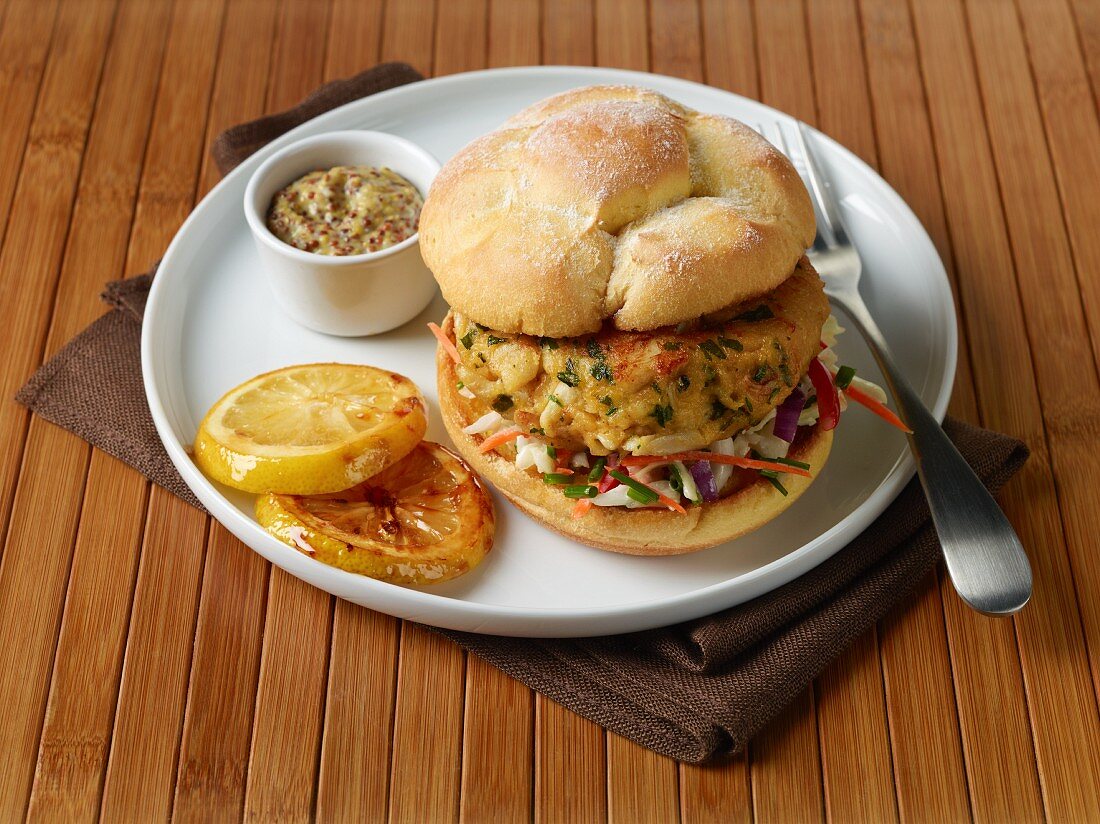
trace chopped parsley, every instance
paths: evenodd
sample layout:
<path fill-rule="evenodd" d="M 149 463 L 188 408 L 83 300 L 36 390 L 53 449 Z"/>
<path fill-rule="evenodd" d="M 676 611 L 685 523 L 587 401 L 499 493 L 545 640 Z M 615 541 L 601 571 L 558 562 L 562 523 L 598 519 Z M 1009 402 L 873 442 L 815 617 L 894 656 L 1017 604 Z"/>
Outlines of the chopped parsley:
<path fill-rule="evenodd" d="M 743 345 L 739 340 L 727 338 L 720 336 L 717 339 L 720 346 L 739 352 L 743 351 Z"/>
<path fill-rule="evenodd" d="M 602 397 L 601 401 L 607 408 L 606 416 L 610 416 L 621 410 L 614 404 L 614 402 L 610 395 Z"/>
<path fill-rule="evenodd" d="M 712 400 L 711 409 L 708 417 L 712 422 L 720 419 L 729 413 L 734 411 L 725 405 L 720 399 Z"/>
<path fill-rule="evenodd" d="M 682 349 L 682 343 L 677 341 L 666 341 L 663 345 L 664 350 L 670 351 L 674 351 Z"/>
<path fill-rule="evenodd" d="M 548 401 L 554 403 L 560 407 L 564 406 L 559 398 L 552 393 L 548 395 Z"/>
<path fill-rule="evenodd" d="M 747 321 L 752 322 L 770 319 L 774 317 L 774 313 L 769 306 L 765 304 L 761 304 L 753 309 L 747 311 L 735 317 L 734 320 L 739 321 Z"/>
<path fill-rule="evenodd" d="M 475 329 L 469 329 L 466 334 L 461 337 L 460 340 L 463 345 L 466 349 L 471 349 L 476 333 Z"/>
<path fill-rule="evenodd" d="M 705 380 L 703 386 L 706 388 L 712 386 L 717 380 L 717 372 L 713 366 L 709 363 L 703 363 L 703 373 Z"/>
<path fill-rule="evenodd" d="M 767 364 L 760 364 L 754 371 L 751 376 L 751 380 L 755 383 L 763 383 L 773 378 L 775 370 Z"/>
<path fill-rule="evenodd" d="M 705 356 L 709 358 L 714 357 L 724 360 L 727 356 L 719 344 L 712 340 L 708 339 L 698 344 L 703 351 Z"/>
<path fill-rule="evenodd" d="M 690 378 L 686 375 L 681 375 L 677 380 L 677 389 L 681 392 L 685 391 L 689 388 L 691 383 Z"/>
<path fill-rule="evenodd" d="M 590 373 L 595 380 L 614 383 L 613 370 L 606 362 L 601 360 L 591 367 Z"/>
<path fill-rule="evenodd" d="M 540 427 L 533 427 L 529 429 L 529 434 L 545 435 L 544 429 Z"/>
<path fill-rule="evenodd" d="M 656 404 L 650 416 L 655 418 L 659 426 L 664 427 L 673 418 L 673 410 L 671 405 L 667 405 Z"/>
<path fill-rule="evenodd" d="M 488 346 L 496 345 L 502 343 L 506 341 L 506 339 L 489 334 L 486 339 Z"/>
<path fill-rule="evenodd" d="M 556 340 L 552 338 L 546 337 L 540 337 L 539 342 L 540 346 L 547 348 L 551 350 L 558 350 L 558 344 Z"/>
<path fill-rule="evenodd" d="M 597 341 L 590 338 L 586 343 L 586 350 L 589 356 L 598 359 L 603 359 L 604 355 Z"/>
<path fill-rule="evenodd" d="M 579 383 L 579 377 L 575 370 L 574 363 L 572 358 L 567 358 L 566 367 L 565 371 L 557 373 L 557 378 L 563 383 L 571 387 L 576 387 Z"/>
<path fill-rule="evenodd" d="M 501 394 L 496 397 L 492 403 L 492 408 L 497 412 L 502 414 L 511 409 L 514 404 L 513 400 L 510 395 Z"/>

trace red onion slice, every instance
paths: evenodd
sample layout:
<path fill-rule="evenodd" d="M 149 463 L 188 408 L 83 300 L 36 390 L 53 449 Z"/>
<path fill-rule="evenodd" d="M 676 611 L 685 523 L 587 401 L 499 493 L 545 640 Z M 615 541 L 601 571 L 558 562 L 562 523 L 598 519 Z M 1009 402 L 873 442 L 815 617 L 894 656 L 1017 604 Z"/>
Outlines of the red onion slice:
<path fill-rule="evenodd" d="M 796 387 L 777 409 L 773 427 L 773 434 L 789 444 L 794 440 L 800 415 L 804 407 L 805 396 L 801 389 Z"/>
<path fill-rule="evenodd" d="M 718 492 L 710 461 L 695 461 L 688 468 L 705 502 L 714 502 L 718 500 Z"/>

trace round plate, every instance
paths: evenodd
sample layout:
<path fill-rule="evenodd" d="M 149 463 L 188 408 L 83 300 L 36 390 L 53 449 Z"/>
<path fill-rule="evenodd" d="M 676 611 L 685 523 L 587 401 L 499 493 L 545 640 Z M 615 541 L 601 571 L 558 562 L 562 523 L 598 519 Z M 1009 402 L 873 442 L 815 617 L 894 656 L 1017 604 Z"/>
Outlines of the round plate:
<path fill-rule="evenodd" d="M 834 554 L 876 518 L 914 473 L 903 435 L 860 408 L 849 409 L 838 428 L 830 461 L 815 484 L 790 510 L 754 534 L 724 545 L 685 556 L 654 558 L 615 555 L 571 542 L 532 522 L 497 495 L 498 530 L 495 549 L 480 567 L 459 580 L 421 589 L 396 586 L 327 567 L 267 535 L 253 519 L 253 497 L 210 483 L 186 453 L 205 411 L 225 390 L 253 376 L 284 365 L 322 361 L 362 362 L 401 372 L 417 382 L 437 414 L 433 340 L 424 323 L 444 317 L 447 307 L 439 296 L 420 317 L 394 332 L 370 338 L 338 340 L 298 327 L 280 312 L 267 288 L 242 211 L 243 192 L 250 173 L 273 151 L 299 137 L 355 127 L 392 132 L 417 142 L 442 161 L 526 105 L 568 88 L 601 83 L 624 83 L 650 87 L 699 110 L 727 114 L 756 126 L 779 122 L 793 129 L 793 119 L 754 101 L 696 83 L 643 73 L 589 68 L 535 67 L 475 72 L 429 80 L 374 95 L 318 117 L 261 150 L 226 177 L 193 212 L 174 239 L 159 268 L 145 314 L 142 349 L 145 386 L 154 421 L 175 466 L 213 516 L 262 556 L 299 578 L 346 599 L 403 618 L 465 631 L 548 637 L 622 633 L 692 619 L 746 601 L 794 579 Z M 899 196 L 873 170 L 833 141 L 818 137 L 827 170 L 842 200 L 845 218 L 864 259 L 864 295 L 909 379 L 939 418 L 946 410 L 956 362 L 956 316 L 944 267 L 922 226 Z M 872 380 L 881 380 L 867 349 L 853 329 L 837 345 L 842 358 Z M 426 437 L 449 443 L 436 413 Z"/>

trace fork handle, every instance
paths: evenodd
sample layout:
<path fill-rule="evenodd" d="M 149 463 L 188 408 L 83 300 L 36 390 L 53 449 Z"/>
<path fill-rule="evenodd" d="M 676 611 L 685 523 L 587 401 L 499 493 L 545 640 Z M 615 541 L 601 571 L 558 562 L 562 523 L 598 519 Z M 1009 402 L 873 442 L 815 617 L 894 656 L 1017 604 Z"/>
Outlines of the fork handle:
<path fill-rule="evenodd" d="M 1032 593 L 1032 571 L 1021 542 L 1003 512 L 900 371 L 880 330 L 861 299 L 845 300 L 843 296 L 834 296 L 834 300 L 854 322 L 868 342 L 903 418 L 912 431 L 907 437 L 940 541 L 951 581 L 960 597 L 976 610 L 989 615 L 1011 615 L 1023 607 Z"/>

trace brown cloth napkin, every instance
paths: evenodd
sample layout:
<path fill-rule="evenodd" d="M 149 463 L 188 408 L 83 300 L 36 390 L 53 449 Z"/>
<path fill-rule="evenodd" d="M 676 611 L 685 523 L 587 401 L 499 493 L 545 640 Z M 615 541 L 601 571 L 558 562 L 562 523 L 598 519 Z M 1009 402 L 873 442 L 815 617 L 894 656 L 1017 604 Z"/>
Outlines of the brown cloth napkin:
<path fill-rule="evenodd" d="M 855 638 L 904 598 L 940 558 L 940 550 L 920 488 L 914 480 L 868 530 L 837 554 L 794 582 L 741 606 L 674 627 L 602 638 L 544 640 L 500 637 L 440 630 L 442 634 L 561 704 L 660 753 L 691 763 L 738 750 Z M 163 449 L 150 416 L 142 384 L 140 358 L 141 319 L 155 268 L 149 274 L 108 284 L 103 299 L 114 308 L 75 338 L 33 376 L 16 397 L 24 405 L 138 469 L 152 480 L 198 507 L 198 502 L 179 477 Z M 329 108 L 421 77 L 405 64 L 385 64 L 348 80 L 325 85 L 293 110 L 230 129 L 218 137 L 213 151 L 223 173 L 278 135 Z M 948 419 L 944 428 L 989 489 L 996 491 L 1023 465 L 1027 447 L 1013 438 Z"/>

